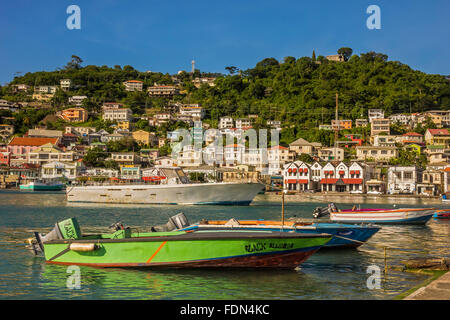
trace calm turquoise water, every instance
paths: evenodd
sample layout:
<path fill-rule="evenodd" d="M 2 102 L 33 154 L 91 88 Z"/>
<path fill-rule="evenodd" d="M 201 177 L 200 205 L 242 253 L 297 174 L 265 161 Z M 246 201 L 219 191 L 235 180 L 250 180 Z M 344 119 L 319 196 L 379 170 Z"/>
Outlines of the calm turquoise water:
<path fill-rule="evenodd" d="M 385 226 L 368 243 L 357 249 L 318 252 L 302 265 L 300 270 L 168 270 L 164 271 L 81 268 L 81 288 L 72 290 L 65 287 L 68 275 L 64 266 L 46 265 L 42 257 L 35 257 L 24 247 L 23 240 L 32 236 L 33 231 L 48 232 L 56 222 L 69 217 L 77 217 L 83 231 L 106 231 L 109 225 L 119 220 L 125 224 L 143 230 L 153 225 L 167 222 L 168 217 L 183 211 L 192 223 L 202 219 L 228 219 L 232 217 L 250 219 L 280 219 L 281 204 L 257 202 L 248 207 L 206 206 L 153 206 L 66 204 L 64 194 L 30 193 L 2 191 L 0 197 L 0 299 L 223 299 L 390 299 L 424 280 L 425 276 L 394 271 L 390 271 L 387 276 L 382 275 L 381 289 L 369 290 L 366 285 L 368 275 L 365 271 L 369 265 L 377 265 L 384 270 L 384 253 L 380 245 L 411 250 L 407 252 L 389 251 L 389 266 L 399 266 L 401 260 L 418 256 L 449 256 L 450 221 L 431 220 L 426 226 Z M 311 218 L 311 211 L 321 203 L 286 203 L 286 217 L 293 216 Z M 384 203 L 375 206 L 392 208 L 392 204 Z M 339 204 L 343 208 L 350 208 L 352 204 Z M 411 204 L 402 207 L 415 206 Z"/>

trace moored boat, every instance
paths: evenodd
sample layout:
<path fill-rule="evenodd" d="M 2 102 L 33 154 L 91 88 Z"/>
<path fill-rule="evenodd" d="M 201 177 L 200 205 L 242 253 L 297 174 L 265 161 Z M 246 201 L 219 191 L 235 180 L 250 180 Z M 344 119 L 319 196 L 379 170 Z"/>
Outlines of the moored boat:
<path fill-rule="evenodd" d="M 433 218 L 440 219 L 450 219 L 450 209 L 444 209 L 440 210 L 435 210 L 437 211 L 433 214 Z"/>
<path fill-rule="evenodd" d="M 442 196 L 442 202 L 450 202 L 450 193 L 444 193 Z"/>
<path fill-rule="evenodd" d="M 361 209 L 355 207 L 351 209 L 339 210 L 333 202 L 326 208 L 316 208 L 314 215 L 317 218 L 326 214 L 330 214 L 330 220 L 334 222 L 349 223 L 363 223 L 386 224 L 426 224 L 437 210 L 433 208 L 401 208 L 397 209 L 375 208 L 377 209 L 367 208 Z"/>
<path fill-rule="evenodd" d="M 229 221 L 215 220 L 205 220 L 187 227 L 181 230 L 242 230 L 287 232 L 324 234 L 325 233 L 334 236 L 329 242 L 325 244 L 323 248 L 333 248 L 358 247 L 368 240 L 377 232 L 382 228 L 370 225 L 357 225 L 333 223 L 313 223 L 286 221 L 282 224 L 282 221 L 256 220 L 242 220 L 230 219 Z"/>
<path fill-rule="evenodd" d="M 61 191 L 66 186 L 62 183 L 52 182 L 44 182 L 35 181 L 31 182 L 28 182 L 30 183 L 20 185 L 19 188 L 20 190 L 39 191 Z"/>
<path fill-rule="evenodd" d="M 154 182 L 148 184 L 144 183 L 134 184 L 112 185 L 77 186 L 71 187 L 66 190 L 67 198 L 67 202 L 119 203 L 138 204 L 172 204 L 195 205 L 249 205 L 257 194 L 264 188 L 263 184 L 255 182 L 203 183 L 191 183 L 181 168 L 157 168 L 157 181 L 151 177 L 145 180 Z"/>
<path fill-rule="evenodd" d="M 322 234 L 305 234 L 278 232 L 254 231 L 204 231 L 188 232 L 184 231 L 133 233 L 130 228 L 119 227 L 114 233 L 105 234 L 82 235 L 77 222 L 72 218 L 56 224 L 55 228 L 45 236 L 35 233 L 36 239 L 28 239 L 29 247 L 36 253 L 43 251 L 47 263 L 69 265 L 80 265 L 100 267 L 106 267 L 195 268 L 199 267 L 242 268 L 249 267 L 256 268 L 295 268 L 332 239 L 330 235 Z"/>

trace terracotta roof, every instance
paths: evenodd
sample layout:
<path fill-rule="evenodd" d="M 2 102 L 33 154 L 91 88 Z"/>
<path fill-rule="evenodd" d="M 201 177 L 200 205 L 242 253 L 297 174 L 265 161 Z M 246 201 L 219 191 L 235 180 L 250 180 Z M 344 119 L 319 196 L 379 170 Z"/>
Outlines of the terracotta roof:
<path fill-rule="evenodd" d="M 21 146 L 41 146 L 48 143 L 55 144 L 58 142 L 59 138 L 51 138 L 31 137 L 14 137 L 10 142 L 8 145 L 11 146 L 16 146 L 14 145 Z"/>
<path fill-rule="evenodd" d="M 427 130 L 431 133 L 429 134 L 436 135 L 449 135 L 449 133 L 447 129 L 429 129 Z"/>
<path fill-rule="evenodd" d="M 405 136 L 419 136 L 417 137 L 421 136 L 420 137 L 424 135 L 414 132 L 409 132 L 402 135 Z"/>
<path fill-rule="evenodd" d="M 143 83 L 143 81 L 135 80 L 126 80 L 128 81 L 124 81 L 127 82 L 142 83 Z"/>
<path fill-rule="evenodd" d="M 273 150 L 275 149 L 280 150 L 288 150 L 288 148 L 286 147 L 282 147 L 284 146 L 276 145 L 278 146 L 274 146 L 269 149 Z"/>

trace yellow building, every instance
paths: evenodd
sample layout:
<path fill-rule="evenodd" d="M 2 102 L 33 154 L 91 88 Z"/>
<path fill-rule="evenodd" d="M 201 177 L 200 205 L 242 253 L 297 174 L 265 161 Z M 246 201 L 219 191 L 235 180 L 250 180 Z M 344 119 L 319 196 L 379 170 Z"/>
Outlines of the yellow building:
<path fill-rule="evenodd" d="M 130 121 L 126 120 L 124 121 L 118 121 L 117 125 L 119 129 L 126 130 L 130 130 L 131 126 Z"/>
<path fill-rule="evenodd" d="M 140 130 L 132 132 L 132 136 L 134 140 L 135 140 L 139 143 L 145 145 L 155 144 L 158 141 L 154 134 L 143 130 Z"/>
<path fill-rule="evenodd" d="M 83 122 L 87 121 L 88 117 L 88 113 L 85 109 L 81 108 L 71 108 L 61 111 L 59 117 L 66 121 L 71 122 Z"/>

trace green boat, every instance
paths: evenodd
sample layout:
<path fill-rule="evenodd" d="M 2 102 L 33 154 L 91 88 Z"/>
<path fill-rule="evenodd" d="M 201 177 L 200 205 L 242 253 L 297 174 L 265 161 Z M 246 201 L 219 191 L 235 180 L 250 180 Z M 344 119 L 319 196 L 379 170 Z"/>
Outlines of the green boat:
<path fill-rule="evenodd" d="M 45 236 L 35 232 L 35 239 L 28 239 L 29 248 L 36 254 L 43 252 L 47 263 L 67 265 L 78 265 L 100 267 L 106 267 L 195 268 L 199 267 L 242 268 L 248 267 L 269 268 L 295 268 L 332 239 L 331 235 L 325 234 L 306 234 L 279 232 L 255 231 L 197 231 L 193 232 L 177 231 L 133 233 L 130 228 L 125 228 L 120 224 L 115 225 L 116 232 L 105 234 L 98 234 L 82 235 L 76 219 L 72 218 L 56 224 L 54 229 Z M 171 218 L 168 230 L 178 228 L 176 221 Z"/>

